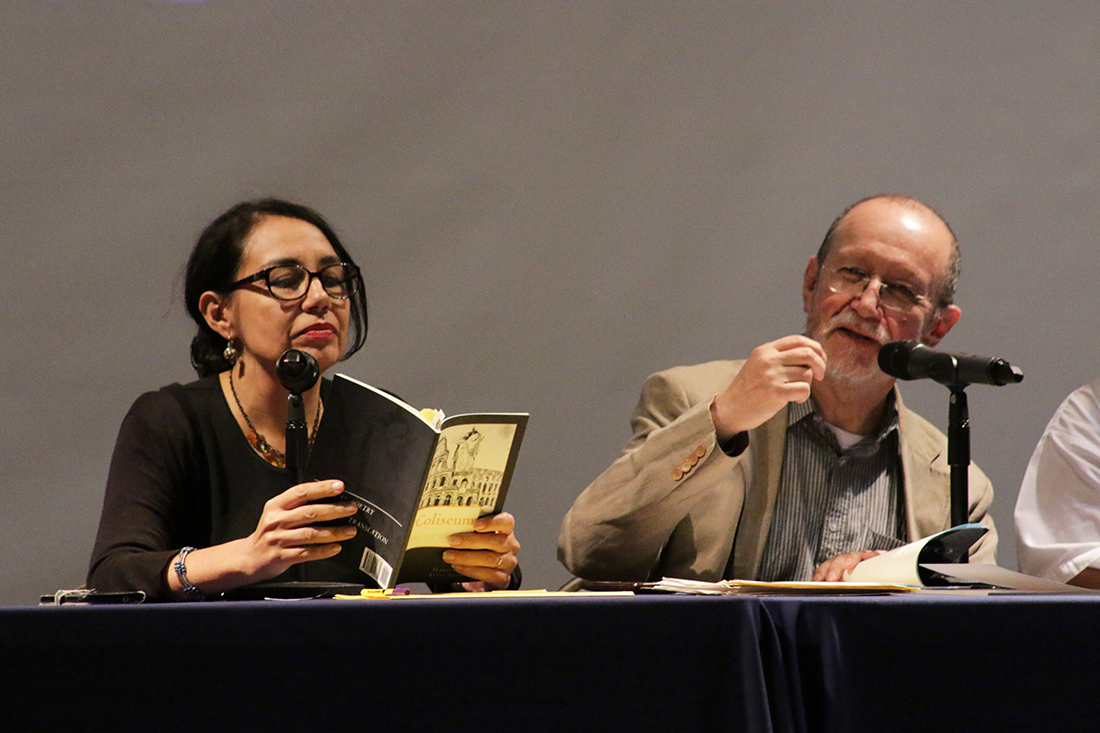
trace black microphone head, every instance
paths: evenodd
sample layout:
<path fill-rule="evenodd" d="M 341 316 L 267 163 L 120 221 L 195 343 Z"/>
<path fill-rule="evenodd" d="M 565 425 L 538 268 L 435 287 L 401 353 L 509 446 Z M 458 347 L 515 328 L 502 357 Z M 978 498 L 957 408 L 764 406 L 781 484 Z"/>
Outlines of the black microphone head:
<path fill-rule="evenodd" d="M 994 359 L 989 368 L 990 382 L 996 386 L 1018 383 L 1023 380 L 1024 375 L 1021 369 L 1008 363 L 1002 359 Z"/>
<path fill-rule="evenodd" d="M 293 394 L 300 395 L 313 387 L 320 375 L 316 359 L 311 355 L 296 349 L 289 349 L 281 355 L 276 364 L 276 371 L 282 385 Z"/>
<path fill-rule="evenodd" d="M 881 347 L 878 356 L 878 363 L 881 370 L 885 373 L 896 378 L 905 379 L 914 379 L 913 375 L 908 371 L 909 358 L 915 349 L 922 346 L 918 341 L 913 340 L 889 342 Z"/>

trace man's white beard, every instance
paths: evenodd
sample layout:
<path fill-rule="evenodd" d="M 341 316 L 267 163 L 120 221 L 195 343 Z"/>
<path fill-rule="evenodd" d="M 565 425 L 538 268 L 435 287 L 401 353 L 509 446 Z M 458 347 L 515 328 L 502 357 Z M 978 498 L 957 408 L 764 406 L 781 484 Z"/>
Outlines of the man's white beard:
<path fill-rule="evenodd" d="M 882 372 L 877 363 L 877 356 L 867 361 L 862 361 L 861 354 L 857 356 L 856 345 L 838 347 L 835 343 L 828 343 L 828 337 L 840 328 L 848 327 L 859 333 L 868 335 L 881 346 L 890 340 L 890 334 L 882 324 L 860 318 L 855 312 L 849 309 L 843 309 L 830 318 L 827 323 L 816 325 L 808 324 L 808 335 L 822 344 L 826 351 L 827 359 L 825 377 L 831 380 L 853 383 L 867 383 L 891 379 Z"/>
<path fill-rule="evenodd" d="M 856 363 L 852 360 L 843 360 L 842 356 L 827 353 L 828 359 L 825 375 L 830 380 L 853 383 L 867 383 L 885 378 L 888 379 L 875 363 L 870 364 Z"/>

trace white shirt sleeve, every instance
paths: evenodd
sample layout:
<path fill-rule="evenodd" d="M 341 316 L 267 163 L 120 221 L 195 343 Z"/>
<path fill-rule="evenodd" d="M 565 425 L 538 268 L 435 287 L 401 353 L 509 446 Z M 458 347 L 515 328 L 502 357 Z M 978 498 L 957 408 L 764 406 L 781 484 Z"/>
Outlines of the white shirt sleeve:
<path fill-rule="evenodd" d="M 1062 582 L 1067 582 L 1089 566 L 1100 567 L 1100 379 L 1073 392 L 1065 399 L 1049 422 L 1029 462 L 1019 493 L 1015 510 L 1018 566 L 1021 572 Z"/>

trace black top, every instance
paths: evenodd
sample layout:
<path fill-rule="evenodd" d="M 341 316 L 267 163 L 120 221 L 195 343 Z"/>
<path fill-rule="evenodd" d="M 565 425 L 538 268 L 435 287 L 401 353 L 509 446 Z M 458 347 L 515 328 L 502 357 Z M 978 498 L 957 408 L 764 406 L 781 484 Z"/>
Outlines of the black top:
<path fill-rule="evenodd" d="M 123 421 L 112 458 L 100 524 L 88 577 L 88 586 L 100 591 L 144 590 L 149 600 L 168 600 L 164 580 L 167 566 L 183 546 L 207 547 L 250 535 L 255 530 L 266 501 L 295 484 L 293 472 L 267 463 L 252 449 L 226 402 L 217 376 L 210 377 L 183 386 L 176 384 L 139 396 Z M 294 566 L 271 582 L 297 580 L 363 582 L 363 577 L 351 577 L 343 567 L 323 560 Z M 326 396 L 331 382 L 322 381 L 322 396 Z M 323 419 L 316 438 L 319 443 L 324 433 Z"/>
<path fill-rule="evenodd" d="M 86 585 L 102 592 L 142 590 L 150 601 L 172 600 L 166 584 L 166 569 L 184 545 L 203 548 L 246 537 L 255 530 L 266 501 L 296 484 L 294 472 L 270 465 L 253 450 L 227 404 L 217 375 L 184 385 L 174 384 L 138 397 L 121 425 L 112 458 L 101 518 Z M 297 564 L 265 583 L 308 582 L 318 584 L 348 583 L 361 586 L 372 581 L 347 566 L 330 559 Z M 339 419 L 323 419 L 314 438 L 314 462 L 307 463 L 307 468 L 324 474 L 322 455 L 330 457 L 344 453 Z M 321 395 L 326 404 L 326 415 L 339 418 L 340 406 L 331 403 L 331 380 L 321 379 Z M 508 589 L 519 588 L 522 576 L 518 566 L 513 572 Z M 434 591 L 462 589 L 447 583 L 428 583 Z M 331 476 L 313 476 L 320 481 Z"/>

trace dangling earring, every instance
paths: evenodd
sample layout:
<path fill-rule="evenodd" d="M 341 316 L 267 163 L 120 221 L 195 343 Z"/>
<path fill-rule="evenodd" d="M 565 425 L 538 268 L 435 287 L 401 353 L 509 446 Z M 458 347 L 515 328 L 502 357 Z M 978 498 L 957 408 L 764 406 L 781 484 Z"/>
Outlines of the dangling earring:
<path fill-rule="evenodd" d="M 222 355 L 224 359 L 228 362 L 230 366 L 234 365 L 240 356 L 240 353 L 235 344 L 233 339 L 229 339 Z"/>

